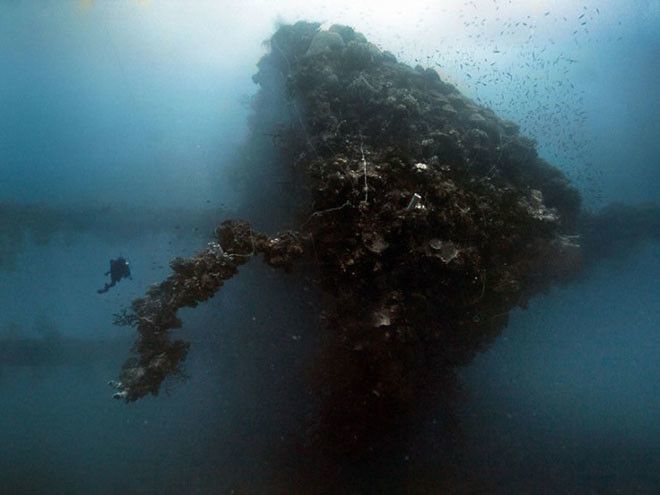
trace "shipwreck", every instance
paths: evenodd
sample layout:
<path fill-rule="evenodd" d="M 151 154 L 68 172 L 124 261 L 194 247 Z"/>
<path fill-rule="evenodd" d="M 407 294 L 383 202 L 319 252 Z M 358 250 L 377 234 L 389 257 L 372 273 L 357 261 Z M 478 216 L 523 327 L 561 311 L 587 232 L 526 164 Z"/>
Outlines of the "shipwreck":
<path fill-rule="evenodd" d="M 318 324 L 325 337 L 316 365 L 316 391 L 321 407 L 314 432 L 324 445 L 336 452 L 364 452 L 401 425 L 429 391 L 450 382 L 453 368 L 468 363 L 501 333 L 512 310 L 552 284 L 569 280 L 611 247 L 613 238 L 627 245 L 647 234 L 660 234 L 657 207 L 640 210 L 613 207 L 599 215 L 582 212 L 580 194 L 563 173 L 538 155 L 535 141 L 521 134 L 518 126 L 469 99 L 431 69 L 405 65 L 349 27 L 336 25 L 325 31 L 315 22 L 281 26 L 270 40 L 253 79 L 258 86 L 245 151 L 268 150 L 269 160 L 251 160 L 251 174 L 291 179 L 291 227 L 274 234 L 260 231 L 244 220 L 227 219 L 219 225 L 211 242 L 194 257 L 171 260 L 172 274 L 116 316 L 116 323 L 135 326 L 138 334 L 133 354 L 125 363 L 116 381 L 112 381 L 116 398 L 129 402 L 158 393 L 164 380 L 180 372 L 190 344 L 172 337 L 182 323 L 176 312 L 209 299 L 251 259 L 260 256 L 266 264 L 288 272 L 305 271 L 324 296 Z"/>

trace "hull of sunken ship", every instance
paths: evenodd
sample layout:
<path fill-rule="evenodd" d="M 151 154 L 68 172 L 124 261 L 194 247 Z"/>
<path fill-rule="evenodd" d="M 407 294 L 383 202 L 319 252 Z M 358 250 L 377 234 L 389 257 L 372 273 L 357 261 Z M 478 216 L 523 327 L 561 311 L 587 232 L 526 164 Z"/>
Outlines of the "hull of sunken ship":
<path fill-rule="evenodd" d="M 611 207 L 600 215 L 582 212 L 580 195 L 562 172 L 537 155 L 535 141 L 521 134 L 517 125 L 468 99 L 431 69 L 404 65 L 346 25 L 321 30 L 319 24 L 302 22 L 280 27 L 270 40 L 253 80 L 260 86 L 254 99 L 249 134 L 237 167 L 250 167 L 252 175 L 290 181 L 290 194 L 283 200 L 293 213 L 290 228 L 271 235 L 259 231 L 246 221 L 226 219 L 218 228 L 213 241 L 195 256 L 171 261 L 172 274 L 116 316 L 116 323 L 135 326 L 139 334 L 132 354 L 113 385 L 116 398 L 131 402 L 159 391 L 164 380 L 179 373 L 190 344 L 170 337 L 182 324 L 176 312 L 209 299 L 252 258 L 260 255 L 267 264 L 313 282 L 323 296 L 318 318 L 321 346 L 312 364 L 310 385 L 319 404 L 303 441 L 309 450 L 334 457 L 356 459 L 396 448 L 428 405 L 448 403 L 456 387 L 455 369 L 468 363 L 503 331 L 510 312 L 553 284 L 572 279 L 617 241 L 626 247 L 646 235 L 660 233 L 658 208 L 624 208 Z M 269 195 L 254 188 L 255 211 L 268 212 Z"/>

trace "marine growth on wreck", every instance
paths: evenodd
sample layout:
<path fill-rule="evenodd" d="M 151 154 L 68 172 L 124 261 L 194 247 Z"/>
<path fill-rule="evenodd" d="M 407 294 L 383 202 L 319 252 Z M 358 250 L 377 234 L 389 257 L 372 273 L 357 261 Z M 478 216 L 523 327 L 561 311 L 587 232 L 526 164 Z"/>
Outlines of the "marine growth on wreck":
<path fill-rule="evenodd" d="M 171 261 L 172 274 L 116 316 L 116 323 L 136 326 L 138 335 L 133 353 L 114 382 L 115 397 L 130 402 L 159 391 L 164 380 L 180 372 L 190 344 L 171 336 L 182 324 L 176 312 L 209 299 L 253 257 L 261 257 L 270 266 L 308 274 L 326 298 L 317 323 L 326 337 L 314 370 L 321 411 L 313 431 L 332 451 L 358 453 L 373 447 L 385 433 L 401 428 L 409 414 L 434 387 L 449 383 L 455 367 L 467 363 L 503 331 L 510 311 L 553 283 L 573 277 L 583 266 L 583 220 L 578 193 L 562 172 L 538 156 L 534 140 L 520 134 L 518 126 L 470 100 L 431 69 L 407 66 L 351 28 L 337 25 L 322 31 L 319 24 L 302 22 L 280 27 L 270 40 L 254 78 L 260 89 L 254 101 L 250 135 L 244 147 L 272 146 L 278 159 L 258 165 L 255 172 L 292 177 L 302 186 L 295 189 L 296 228 L 274 234 L 256 231 L 246 220 L 224 219 L 209 244 L 195 256 Z"/>

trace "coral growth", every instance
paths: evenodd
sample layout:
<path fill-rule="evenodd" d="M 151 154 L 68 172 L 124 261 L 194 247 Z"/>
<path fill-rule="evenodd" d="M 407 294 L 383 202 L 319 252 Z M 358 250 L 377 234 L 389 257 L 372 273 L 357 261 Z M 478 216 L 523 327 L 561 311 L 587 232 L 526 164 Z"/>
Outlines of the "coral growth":
<path fill-rule="evenodd" d="M 562 173 L 537 155 L 534 141 L 519 134 L 518 127 L 467 98 L 432 70 L 400 64 L 392 54 L 383 52 L 349 27 L 335 26 L 322 32 L 317 24 L 299 23 L 278 29 L 254 79 L 260 86 L 252 119 L 253 132 L 245 147 L 256 146 L 266 130 L 278 137 L 280 162 L 291 163 L 292 174 L 303 181 L 306 193 L 293 198 L 303 219 L 296 230 L 271 237 L 255 232 L 244 222 L 226 222 L 217 232 L 216 240 L 195 257 L 172 261 L 173 274 L 132 304 L 131 311 L 119 317 L 120 322 L 138 325 L 137 355 L 125 363 L 115 395 L 130 402 L 150 393 L 157 394 L 162 381 L 177 370 L 189 347 L 184 341 L 169 341 L 168 331 L 180 327 L 177 309 L 208 299 L 256 253 L 272 266 L 295 269 L 295 259 L 307 259 L 320 289 L 329 296 L 319 323 L 328 337 L 315 367 L 316 385 L 322 408 L 314 430 L 324 446 L 336 452 L 363 452 L 403 423 L 433 383 L 442 382 L 455 366 L 467 363 L 502 331 L 511 310 L 554 281 L 569 277 L 580 269 L 581 251 L 578 231 L 581 198 Z M 290 125 L 275 126 L 273 115 L 285 103 Z"/>

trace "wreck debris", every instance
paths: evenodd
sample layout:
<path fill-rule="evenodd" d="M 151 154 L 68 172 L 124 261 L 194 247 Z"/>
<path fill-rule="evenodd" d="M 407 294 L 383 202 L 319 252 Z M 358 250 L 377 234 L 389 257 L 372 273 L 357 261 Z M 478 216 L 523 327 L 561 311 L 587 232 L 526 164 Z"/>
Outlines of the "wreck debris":
<path fill-rule="evenodd" d="M 421 208 L 422 206 L 420 202 L 422 198 L 418 193 L 414 193 L 408 204 L 406 208 L 406 210 L 410 210 L 414 208 Z"/>
<path fill-rule="evenodd" d="M 145 297 L 133 301 L 130 309 L 115 316 L 115 324 L 136 326 L 139 336 L 134 348 L 138 356 L 125 361 L 119 380 L 108 383 L 118 391 L 113 396 L 118 399 L 135 400 L 149 393 L 157 394 L 161 384 L 167 376 L 181 373 L 180 364 L 187 355 L 189 344 L 179 340 L 171 341 L 168 333 L 182 325 L 176 314 L 181 307 L 196 307 L 198 303 L 208 299 L 229 279 L 237 273 L 238 267 L 257 254 L 262 254 L 267 264 L 288 270 L 293 262 L 303 254 L 304 248 L 299 236 L 286 231 L 274 237 L 254 233 L 246 222 L 226 221 L 216 232 L 217 241 L 210 242 L 206 249 L 189 259 L 176 258 L 169 263 L 174 273 L 164 281 L 151 287 Z"/>
<path fill-rule="evenodd" d="M 429 242 L 429 246 L 436 252 L 438 257 L 445 263 L 449 263 L 457 257 L 459 253 L 458 249 L 453 242 L 449 241 L 442 241 L 438 239 L 433 239 Z"/>

